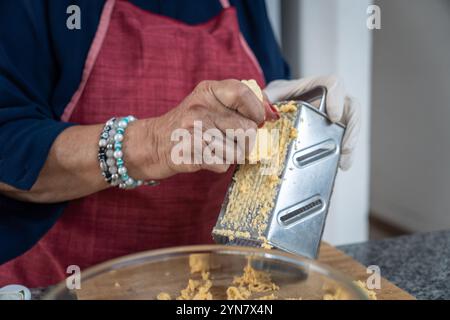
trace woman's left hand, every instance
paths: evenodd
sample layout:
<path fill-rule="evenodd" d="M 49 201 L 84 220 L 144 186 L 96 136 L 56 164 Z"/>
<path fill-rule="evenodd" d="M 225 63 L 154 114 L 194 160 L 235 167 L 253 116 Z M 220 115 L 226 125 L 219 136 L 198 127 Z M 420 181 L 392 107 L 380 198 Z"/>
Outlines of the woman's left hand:
<path fill-rule="evenodd" d="M 278 80 L 270 82 L 264 90 L 269 100 L 273 103 L 279 101 L 287 100 L 300 95 L 318 86 L 327 87 L 326 110 L 329 117 L 333 122 L 340 122 L 346 126 L 346 130 L 342 144 L 341 155 L 339 167 L 344 170 L 349 169 L 352 163 L 353 152 L 356 146 L 360 129 L 360 107 L 358 101 L 347 94 L 342 81 L 335 76 L 322 76 L 318 77 L 305 78 L 294 80 Z"/>

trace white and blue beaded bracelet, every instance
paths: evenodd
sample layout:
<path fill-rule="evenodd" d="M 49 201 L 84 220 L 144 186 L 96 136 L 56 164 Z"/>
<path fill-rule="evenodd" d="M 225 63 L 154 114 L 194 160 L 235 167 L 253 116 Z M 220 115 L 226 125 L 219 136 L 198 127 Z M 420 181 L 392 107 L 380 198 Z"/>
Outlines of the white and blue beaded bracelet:
<path fill-rule="evenodd" d="M 133 178 L 128 175 L 128 171 L 123 160 L 124 156 L 122 149 L 126 130 L 129 124 L 137 119 L 132 115 L 118 119 L 112 118 L 106 123 L 105 128 L 110 130 L 103 130 L 100 140 L 99 145 L 102 151 L 101 156 L 99 150 L 99 159 L 102 171 L 102 175 L 106 178 L 104 179 L 113 186 L 118 186 L 122 189 L 133 189 L 144 184 L 152 186 L 157 185 L 158 181 L 151 180 L 147 182 Z"/>
<path fill-rule="evenodd" d="M 113 136 L 114 144 L 114 150 L 113 155 L 117 169 L 117 173 L 119 176 L 121 181 L 119 184 L 119 188 L 124 189 L 132 189 L 142 185 L 144 181 L 138 180 L 133 178 L 128 175 L 128 171 L 125 165 L 123 158 L 123 153 L 122 149 L 125 132 L 130 122 L 131 123 L 137 119 L 132 115 L 122 118 L 115 123 L 115 135 Z"/>

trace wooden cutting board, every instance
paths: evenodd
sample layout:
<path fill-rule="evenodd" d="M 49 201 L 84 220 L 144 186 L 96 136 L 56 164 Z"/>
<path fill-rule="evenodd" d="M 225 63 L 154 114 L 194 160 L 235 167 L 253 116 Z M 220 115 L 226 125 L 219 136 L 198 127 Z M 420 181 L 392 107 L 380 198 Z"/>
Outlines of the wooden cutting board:
<path fill-rule="evenodd" d="M 362 280 L 364 283 L 369 275 L 366 272 L 366 267 L 336 248 L 326 243 L 322 243 L 318 261 L 327 265 L 334 269 L 339 271 L 356 280 Z M 415 298 L 386 279 L 382 278 L 381 283 L 381 289 L 376 291 L 378 300 L 414 300 Z"/>

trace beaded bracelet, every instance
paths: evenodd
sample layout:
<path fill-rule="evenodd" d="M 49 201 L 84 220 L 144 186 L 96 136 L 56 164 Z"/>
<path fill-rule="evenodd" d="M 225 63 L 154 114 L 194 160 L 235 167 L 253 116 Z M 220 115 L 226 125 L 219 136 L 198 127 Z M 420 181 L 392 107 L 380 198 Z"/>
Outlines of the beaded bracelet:
<path fill-rule="evenodd" d="M 113 118 L 107 121 L 101 135 L 99 142 L 99 156 L 100 167 L 105 180 L 113 186 L 118 186 L 122 189 L 132 189 L 144 184 L 154 186 L 158 184 L 158 182 L 153 180 L 146 182 L 132 178 L 128 174 L 124 162 L 122 149 L 125 131 L 129 124 L 137 119 L 132 115 L 119 119 Z"/>
<path fill-rule="evenodd" d="M 114 150 L 113 155 L 117 169 L 117 172 L 120 177 L 121 182 L 119 184 L 119 188 L 124 189 L 132 189 L 142 185 L 144 181 L 134 179 L 128 175 L 127 170 L 124 163 L 122 147 L 124 138 L 125 131 L 129 124 L 137 119 L 133 116 L 128 116 L 120 119 L 116 124 L 116 132 L 113 138 L 114 140 Z"/>
<path fill-rule="evenodd" d="M 100 136 L 99 145 L 98 157 L 100 168 L 102 171 L 102 175 L 107 183 L 118 185 L 114 183 L 118 180 L 112 178 L 119 178 L 117 177 L 113 177 L 113 175 L 110 171 L 110 166 L 107 164 L 110 163 L 108 155 L 110 155 L 113 147 L 112 143 L 113 141 L 113 137 L 115 133 L 114 126 L 116 119 L 112 118 L 107 121 Z"/>

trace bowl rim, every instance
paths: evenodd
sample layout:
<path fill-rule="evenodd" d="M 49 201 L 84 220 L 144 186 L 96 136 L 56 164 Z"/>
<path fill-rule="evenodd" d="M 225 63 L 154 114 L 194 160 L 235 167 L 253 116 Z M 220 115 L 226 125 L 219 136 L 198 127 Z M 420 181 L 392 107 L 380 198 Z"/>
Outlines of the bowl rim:
<path fill-rule="evenodd" d="M 149 262 L 153 259 L 160 257 L 171 255 L 185 255 L 206 253 L 225 254 L 237 254 L 246 256 L 250 255 L 257 256 L 267 259 L 272 259 L 291 264 L 304 267 L 308 267 L 313 271 L 331 278 L 352 291 L 362 300 L 368 300 L 368 295 L 359 286 L 355 285 L 350 277 L 343 273 L 315 260 L 306 257 L 293 254 L 282 250 L 250 247 L 210 244 L 205 245 L 193 245 L 170 247 L 143 251 L 122 256 L 105 261 L 82 270 L 80 274 L 82 279 L 91 279 L 99 274 L 116 270 L 126 266 L 135 265 L 141 262 Z M 42 300 L 54 300 L 68 290 L 66 286 L 66 280 L 62 280 L 47 292 L 43 296 Z"/>

